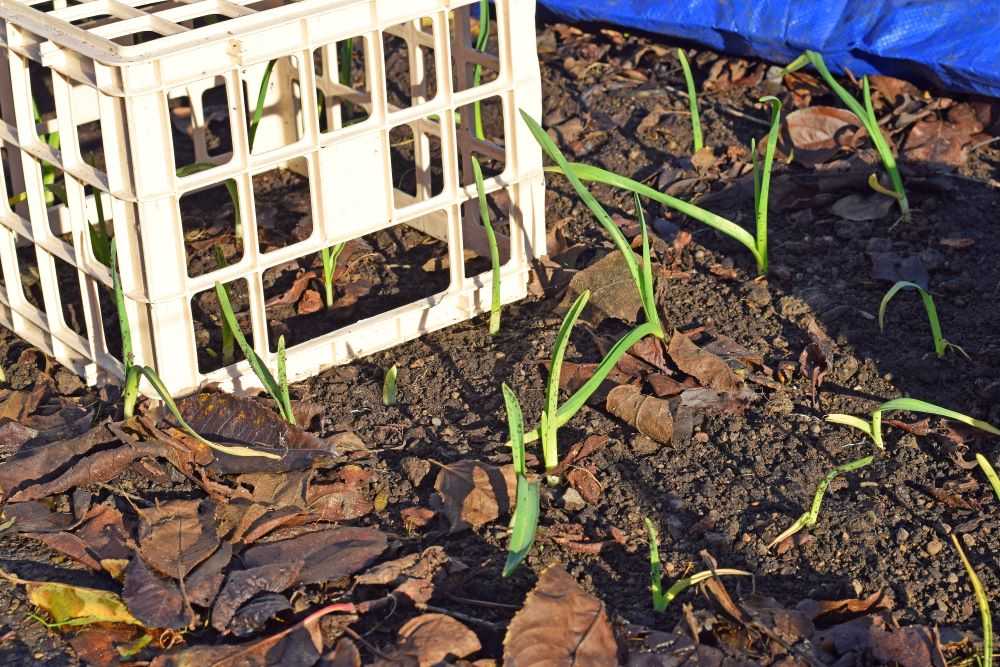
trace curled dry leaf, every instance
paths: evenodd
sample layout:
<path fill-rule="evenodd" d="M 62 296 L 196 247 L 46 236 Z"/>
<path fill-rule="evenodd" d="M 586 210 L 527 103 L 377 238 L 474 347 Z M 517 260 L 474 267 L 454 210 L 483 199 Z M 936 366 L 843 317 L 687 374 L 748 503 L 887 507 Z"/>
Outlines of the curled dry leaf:
<path fill-rule="evenodd" d="M 324 646 L 319 621 L 322 617 L 335 613 L 350 615 L 355 612 L 354 604 L 339 603 L 324 607 L 312 613 L 301 622 L 272 636 L 242 644 L 210 646 L 197 646 L 159 656 L 153 660 L 150 667 L 259 667 L 306 667 L 314 665 L 320 659 Z"/>
<path fill-rule="evenodd" d="M 680 370 L 694 377 L 704 386 L 724 392 L 735 392 L 742 384 L 739 378 L 719 356 L 701 348 L 694 344 L 686 334 L 675 331 L 669 343 L 668 352 L 671 358 Z"/>
<path fill-rule="evenodd" d="M 805 166 L 812 167 L 830 160 L 841 150 L 856 147 L 860 138 L 866 135 L 857 117 L 851 112 L 841 108 L 824 106 L 814 106 L 793 111 L 784 118 L 784 132 L 782 137 L 782 152 L 787 155 L 790 150 L 794 150 L 794 158 Z"/>
<path fill-rule="evenodd" d="M 23 450 L 0 465 L 0 493 L 11 502 L 34 500 L 65 492 L 77 487 L 111 480 L 123 472 L 135 461 L 144 456 L 157 456 L 161 448 L 153 443 L 137 443 L 133 445 L 112 446 L 119 438 L 103 423 L 80 436 Z"/>
<path fill-rule="evenodd" d="M 280 455 L 280 460 L 257 457 L 237 457 L 214 451 L 215 462 L 209 468 L 223 474 L 234 474 L 248 472 L 280 472 L 317 467 L 331 467 L 337 462 L 335 455 L 328 444 L 314 435 L 281 419 L 278 414 L 252 399 L 219 392 L 203 392 L 177 401 L 182 416 L 195 431 L 210 440 L 222 443 L 238 443 Z"/>
<path fill-rule="evenodd" d="M 227 575 L 225 583 L 214 602 L 211 617 L 211 626 L 220 632 L 226 632 L 234 616 L 242 604 L 262 592 L 278 593 L 298 583 L 303 565 L 301 560 L 276 562 L 231 572 Z"/>
<path fill-rule="evenodd" d="M 511 466 L 499 467 L 472 460 L 466 460 L 442 466 L 435 483 L 436 493 L 432 500 L 433 508 L 443 514 L 448 520 L 451 533 L 470 527 L 476 529 L 509 513 L 516 490 L 516 480 Z"/>
<path fill-rule="evenodd" d="M 510 622 L 504 642 L 504 664 L 531 665 L 601 666 L 618 664 L 618 647 L 612 627 L 602 602 L 584 591 L 563 568 L 555 564 L 544 571 L 535 587 L 528 595 L 522 608 Z"/>
<path fill-rule="evenodd" d="M 399 629 L 399 643 L 386 659 L 375 663 L 380 667 L 388 667 L 392 665 L 412 665 L 422 667 L 429 667 L 443 663 L 449 656 L 461 659 L 478 652 L 482 647 L 476 634 L 462 623 L 447 615 L 436 613 L 427 613 L 411 619 Z"/>
<path fill-rule="evenodd" d="M 799 361 L 802 372 L 810 381 L 810 393 L 813 403 L 817 405 L 818 395 L 818 390 L 828 372 L 832 369 L 834 346 L 834 342 L 823 330 L 814 318 L 810 317 L 807 324 L 807 332 L 811 341 L 803 350 L 800 355 Z"/>
<path fill-rule="evenodd" d="M 453 560 L 445 553 L 443 547 L 435 545 L 427 548 L 423 552 L 411 554 L 398 559 L 382 563 L 355 578 L 355 584 L 392 586 L 394 593 L 405 595 L 418 604 L 429 603 L 437 584 L 451 574 L 466 569 L 464 564 Z"/>
<path fill-rule="evenodd" d="M 673 432 L 673 418 L 669 404 L 666 400 L 643 394 L 640 388 L 629 385 L 620 385 L 609 392 L 606 404 L 607 410 L 612 414 L 636 429 L 641 433 L 661 443 L 670 443 Z"/>
<path fill-rule="evenodd" d="M 229 542 L 223 542 L 213 554 L 194 569 L 185 580 L 185 590 L 191 603 L 204 607 L 211 606 L 222 585 L 225 578 L 225 571 L 232 559 L 233 547 Z"/>

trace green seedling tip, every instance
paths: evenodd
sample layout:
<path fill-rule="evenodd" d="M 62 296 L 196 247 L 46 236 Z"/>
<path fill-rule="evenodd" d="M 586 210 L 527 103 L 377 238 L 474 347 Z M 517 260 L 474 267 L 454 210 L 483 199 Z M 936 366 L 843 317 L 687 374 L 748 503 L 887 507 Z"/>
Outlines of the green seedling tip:
<path fill-rule="evenodd" d="M 810 509 L 804 513 L 787 529 L 770 542 L 766 548 L 770 549 L 775 545 L 796 534 L 802 530 L 813 526 L 817 522 L 822 503 L 823 497 L 831 482 L 838 476 L 871 464 L 874 460 L 874 456 L 867 456 L 839 466 L 830 471 L 818 485 Z"/>
<path fill-rule="evenodd" d="M 501 387 L 506 409 L 513 462 L 514 474 L 526 475 L 523 417 L 519 402 L 515 394 L 506 383 L 502 383 Z"/>
<path fill-rule="evenodd" d="M 746 247 L 759 265 L 759 259 L 755 237 L 737 224 L 723 217 L 692 204 L 658 191 L 642 183 L 598 167 L 581 163 L 567 163 L 565 168 L 560 165 L 545 168 L 546 172 L 566 175 L 570 169 L 578 180 L 586 182 L 596 182 L 633 192 L 686 215 L 730 237 Z"/>
<path fill-rule="evenodd" d="M 958 553 L 971 584 L 980 610 L 983 639 L 983 651 L 980 663 L 983 667 L 991 667 L 993 663 L 993 640 L 992 617 L 989 605 L 989 597 L 981 581 L 967 557 L 956 534 L 952 533 L 951 538 L 955 548 Z"/>
<path fill-rule="evenodd" d="M 382 391 L 383 405 L 388 406 L 396 405 L 397 400 L 397 378 L 398 370 L 395 364 L 385 373 Z"/>
<path fill-rule="evenodd" d="M 291 424 L 297 423 L 294 414 L 290 407 L 290 399 L 287 386 L 278 382 L 256 352 L 248 343 L 239 326 L 225 286 L 216 281 L 215 290 L 225 324 L 232 333 L 235 341 L 263 386 L 275 402 L 282 417 Z"/>
<path fill-rule="evenodd" d="M 511 523 L 511 532 L 508 548 L 508 555 L 502 573 L 502 577 L 508 577 L 526 557 L 535 539 L 540 511 L 540 482 L 536 480 L 530 480 L 522 475 L 517 475 L 516 503 Z"/>
<path fill-rule="evenodd" d="M 991 486 L 998 500 L 1000 500 L 1000 478 L 994 468 L 986 457 L 980 453 L 976 453 L 976 460 Z"/>
<path fill-rule="evenodd" d="M 331 247 L 321 249 L 321 257 L 323 269 L 323 277 L 325 292 L 325 304 L 327 309 L 332 309 L 335 297 L 334 290 L 334 276 L 339 258 L 346 246 L 346 242 L 342 242 Z"/>
<path fill-rule="evenodd" d="M 659 543 L 658 530 L 650 518 L 644 516 L 644 521 L 647 531 L 649 542 L 650 584 L 653 608 L 655 612 L 662 613 L 669 603 L 662 586 L 663 570 L 659 552 Z"/>
<path fill-rule="evenodd" d="M 559 426 L 557 418 L 561 368 L 570 337 L 572 329 L 586 305 L 590 295 L 590 290 L 585 290 L 576 299 L 566 314 L 561 325 L 555 341 L 546 389 L 546 407 L 544 413 L 547 427 L 542 432 L 542 439 L 543 457 L 546 471 L 550 473 L 549 482 L 554 482 L 551 473 L 558 465 L 557 433 Z"/>
<path fill-rule="evenodd" d="M 683 73 L 686 84 L 691 118 L 693 142 L 693 152 L 699 152 L 703 147 L 703 138 L 697 99 L 697 92 L 696 87 L 691 69 L 685 53 L 683 49 L 677 48 L 677 54 Z"/>
<path fill-rule="evenodd" d="M 501 300 L 500 265 L 500 255 L 496 237 L 490 215 L 484 184 L 484 179 L 480 163 L 476 157 L 472 156 L 471 161 L 477 190 L 480 219 L 485 231 L 489 247 L 491 266 L 491 311 L 489 329 L 490 335 L 496 335 L 500 329 Z"/>
<path fill-rule="evenodd" d="M 885 312 L 889 303 L 896 294 L 903 289 L 913 289 L 917 291 L 921 298 L 929 321 L 935 353 L 941 359 L 948 348 L 953 348 L 968 358 L 968 356 L 962 348 L 949 342 L 944 338 L 933 296 L 921 286 L 915 283 L 907 281 L 897 281 L 884 295 L 880 304 L 878 315 L 880 331 L 884 331 Z"/>
<path fill-rule="evenodd" d="M 779 133 L 780 115 L 782 105 L 779 99 L 773 96 L 764 96 L 758 101 L 770 103 L 771 111 L 771 122 L 766 144 L 763 165 L 758 176 L 756 155 L 754 150 L 753 166 L 754 172 L 754 198 L 756 229 L 755 245 L 756 249 L 757 270 L 759 275 L 765 275 L 768 271 L 768 202 L 772 167 Z"/>

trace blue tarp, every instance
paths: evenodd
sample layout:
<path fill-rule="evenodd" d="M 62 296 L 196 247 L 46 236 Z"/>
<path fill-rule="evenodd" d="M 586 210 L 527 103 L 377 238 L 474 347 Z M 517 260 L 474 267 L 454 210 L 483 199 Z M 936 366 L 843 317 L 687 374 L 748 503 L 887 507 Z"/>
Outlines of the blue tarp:
<path fill-rule="evenodd" d="M 943 89 L 1000 97 L 1000 0 L 538 0 L 540 5 L 570 21 L 606 23 L 688 40 L 727 54 L 756 57 L 783 65 L 808 48 L 822 53 L 828 66 L 837 72 L 846 67 L 856 74 L 887 74 Z"/>

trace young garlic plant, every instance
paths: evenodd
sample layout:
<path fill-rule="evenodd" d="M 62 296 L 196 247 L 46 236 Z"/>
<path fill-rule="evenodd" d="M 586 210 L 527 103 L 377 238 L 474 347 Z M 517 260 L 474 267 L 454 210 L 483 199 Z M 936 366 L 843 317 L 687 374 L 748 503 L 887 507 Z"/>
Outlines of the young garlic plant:
<path fill-rule="evenodd" d="M 506 409 L 512 450 L 513 467 L 516 478 L 516 502 L 510 526 L 511 532 L 508 544 L 508 553 L 502 574 L 503 578 L 510 576 L 527 555 L 535 539 L 540 511 L 540 481 L 529 475 L 526 469 L 523 422 L 522 412 L 516 395 L 504 382 L 501 387 Z"/>
<path fill-rule="evenodd" d="M 943 358 L 948 348 L 956 350 L 968 359 L 968 354 L 959 346 L 944 339 L 935 303 L 932 295 L 918 284 L 907 281 L 897 281 L 884 295 L 879 308 L 878 317 L 880 331 L 884 332 L 885 311 L 892 298 L 903 289 L 914 289 L 920 294 L 929 322 L 933 340 L 934 349 L 938 358 Z"/>
<path fill-rule="evenodd" d="M 882 132 L 872 104 L 869 81 L 866 75 L 862 80 L 863 104 L 855 99 L 833 76 L 827 67 L 821 54 L 808 49 L 785 68 L 783 72 L 794 72 L 810 64 L 816 69 L 827 84 L 836 95 L 859 120 L 864 127 L 879 155 L 892 183 L 892 190 L 882 187 L 875 176 L 869 179 L 870 185 L 877 191 L 895 199 L 900 209 L 902 221 L 909 222 L 911 218 L 910 208 L 899 170 L 891 147 Z"/>

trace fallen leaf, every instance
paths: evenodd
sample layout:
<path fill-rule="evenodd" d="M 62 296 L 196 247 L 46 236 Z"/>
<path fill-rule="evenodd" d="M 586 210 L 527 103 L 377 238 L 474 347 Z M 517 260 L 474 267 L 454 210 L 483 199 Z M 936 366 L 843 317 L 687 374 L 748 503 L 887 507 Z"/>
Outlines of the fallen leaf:
<path fill-rule="evenodd" d="M 318 667 L 361 667 L 362 663 L 360 653 L 355 643 L 349 639 L 344 637 L 339 640 L 334 648 L 323 656 Z"/>
<path fill-rule="evenodd" d="M 926 418 L 919 421 L 911 423 L 904 422 L 896 419 L 883 419 L 882 424 L 889 425 L 898 428 L 908 433 L 922 437 L 930 434 L 930 419 Z"/>
<path fill-rule="evenodd" d="M 171 500 L 151 507 L 138 510 L 140 524 L 138 536 L 139 550 L 145 562 L 162 574 L 179 579 L 187 576 L 193 568 L 213 554 L 220 545 L 213 518 L 214 504 L 208 500 Z"/>
<path fill-rule="evenodd" d="M 193 622 L 194 618 L 189 607 L 185 603 L 179 587 L 174 581 L 161 578 L 147 567 L 140 556 L 134 556 L 125 571 L 122 597 L 132 615 L 148 627 L 162 628 L 185 629 Z"/>
<path fill-rule="evenodd" d="M 831 207 L 831 211 L 840 218 L 850 221 L 862 221 L 879 220 L 885 217 L 895 204 L 893 199 L 884 195 L 874 192 L 870 194 L 851 194 L 837 200 Z"/>
<path fill-rule="evenodd" d="M 451 574 L 465 569 L 464 565 L 451 559 L 441 546 L 432 546 L 419 553 L 415 553 L 390 561 L 382 563 L 355 577 L 355 584 L 365 585 L 392 586 L 393 593 L 405 595 L 417 604 L 424 604 L 429 602 L 439 581 Z"/>
<path fill-rule="evenodd" d="M 515 493 L 515 477 L 510 466 L 499 467 L 472 460 L 466 460 L 442 466 L 435 482 L 436 495 L 432 498 L 432 507 L 448 518 L 451 533 L 471 527 L 476 529 L 509 513 Z"/>
<path fill-rule="evenodd" d="M 818 390 L 826 376 L 832 368 L 834 345 L 832 340 L 819 325 L 814 318 L 810 317 L 807 324 L 807 332 L 811 341 L 800 354 L 799 363 L 803 375 L 810 380 L 810 395 L 814 405 L 818 405 Z"/>
<path fill-rule="evenodd" d="M 70 625 L 83 625 L 99 623 L 142 625 L 130 612 L 119 596 L 114 592 L 53 582 L 24 580 L 10 574 L 0 568 L 0 576 L 14 584 L 25 585 L 30 602 L 46 611 L 54 623 Z"/>
<path fill-rule="evenodd" d="M 103 423 L 79 437 L 55 442 L 23 450 L 0 465 L 0 493 L 13 503 L 34 500 L 65 492 L 77 487 L 84 487 L 90 484 L 110 481 L 126 470 L 134 461 L 144 456 L 155 456 L 160 453 L 161 448 L 152 443 L 140 443 L 136 446 L 128 445 L 109 447 L 119 438 Z"/>
<path fill-rule="evenodd" d="M 275 412 L 261 405 L 253 399 L 220 392 L 203 392 L 177 401 L 178 409 L 193 430 L 210 440 L 227 444 L 236 443 L 279 454 L 282 458 L 277 460 L 260 457 L 240 457 L 214 451 L 215 462 L 209 467 L 224 475 L 248 472 L 280 472 L 316 467 L 332 467 L 337 461 L 335 454 L 323 440 L 285 421 Z"/>
<path fill-rule="evenodd" d="M 298 315 L 307 315 L 319 312 L 324 309 L 325 305 L 322 297 L 318 291 L 311 289 L 307 289 L 303 294 L 296 307 L 296 311 Z"/>
<path fill-rule="evenodd" d="M 698 386 L 696 381 L 692 378 L 688 377 L 683 381 L 679 381 L 665 374 L 659 373 L 648 376 L 646 380 L 653 391 L 654 395 L 660 398 L 669 398 L 680 394 L 687 389 Z"/>
<path fill-rule="evenodd" d="M 929 278 L 929 271 L 919 255 L 903 256 L 891 251 L 886 252 L 870 251 L 868 252 L 873 264 L 872 277 L 877 280 L 882 280 L 893 283 L 900 281 L 912 282 L 928 290 Z"/>
<path fill-rule="evenodd" d="M 303 565 L 299 580 L 304 583 L 318 583 L 336 580 L 360 571 L 369 566 L 388 547 L 388 535 L 374 528 L 343 526 L 323 529 L 302 534 L 291 538 L 254 545 L 243 552 L 242 560 L 249 568 L 275 563 L 288 563 L 301 561 Z"/>
<path fill-rule="evenodd" d="M 189 575 L 185 580 L 185 590 L 191 603 L 204 607 L 210 607 L 215 599 L 225 579 L 225 570 L 231 562 L 233 550 L 232 544 L 226 542 L 222 542 L 216 552 L 200 563 Z"/>
<path fill-rule="evenodd" d="M 603 489 L 595 474 L 595 470 L 592 470 L 590 466 L 586 467 L 581 467 L 577 466 L 570 469 L 565 475 L 567 482 L 575 489 L 576 489 L 588 504 L 593 505 L 598 503 L 603 492 Z"/>
<path fill-rule="evenodd" d="M 566 305 L 572 302 L 577 296 L 588 289 L 592 293 L 587 307 L 581 317 L 595 326 L 608 317 L 614 318 L 630 324 L 635 324 L 642 305 L 623 256 L 620 252 L 612 252 L 574 275 L 569 284 Z"/>
<path fill-rule="evenodd" d="M 380 667 L 388 667 L 392 665 L 416 665 L 420 667 L 429 667 L 444 663 L 448 656 L 461 659 L 476 653 L 482 648 L 478 637 L 466 626 L 447 615 L 436 613 L 426 613 L 409 620 L 399 629 L 399 641 L 386 660 L 380 660 L 374 664 Z"/>
<path fill-rule="evenodd" d="M 902 155 L 908 160 L 930 162 L 951 167 L 961 167 L 965 163 L 967 155 L 965 148 L 971 141 L 970 135 L 952 124 L 936 118 L 926 118 L 915 123 L 910 130 L 902 147 Z"/>
<path fill-rule="evenodd" d="M 670 340 L 668 350 L 670 357 L 680 370 L 694 377 L 703 385 L 720 391 L 733 392 L 737 390 L 741 384 L 740 380 L 724 361 L 716 355 L 700 348 L 692 342 L 688 336 L 675 330 Z"/>
<path fill-rule="evenodd" d="M 272 636 L 242 644 L 191 647 L 156 657 L 150 667 L 254 667 L 311 667 L 320 659 L 324 646 L 319 620 L 332 613 L 342 613 L 349 619 L 356 609 L 351 603 L 337 603 L 322 608 L 312 613 L 301 622 Z"/>
<path fill-rule="evenodd" d="M 212 607 L 211 624 L 218 632 L 229 632 L 229 627 L 238 609 L 247 601 L 262 592 L 278 593 L 287 589 L 299 582 L 303 564 L 303 560 L 292 560 L 265 564 L 231 572 L 227 576 L 225 582 Z"/>
<path fill-rule="evenodd" d="M 660 443 L 670 443 L 673 432 L 673 418 L 668 401 L 644 394 L 639 388 L 629 385 L 620 385 L 609 392 L 606 403 L 607 410 L 612 414 L 645 435 Z"/>
<path fill-rule="evenodd" d="M 291 605 L 285 596 L 275 593 L 263 593 L 256 596 L 241 606 L 233 618 L 229 626 L 233 634 L 238 637 L 247 637 L 259 631 L 273 618 L 282 613 L 292 611 Z"/>
<path fill-rule="evenodd" d="M 919 89 L 914 85 L 907 81 L 884 75 L 877 75 L 869 75 L 869 80 L 873 91 L 882 95 L 890 104 L 894 104 L 899 98 L 904 96 L 917 97 L 920 93 Z"/>
<path fill-rule="evenodd" d="M 401 517 L 408 531 L 412 531 L 424 527 L 438 514 L 431 509 L 420 507 L 412 507 L 401 510 Z"/>
<path fill-rule="evenodd" d="M 319 279 L 315 271 L 305 271 L 297 275 L 288 289 L 283 293 L 271 298 L 266 301 L 266 307 L 271 307 L 285 305 L 292 305 L 298 302 L 303 293 L 308 287 L 311 281 Z"/>
<path fill-rule="evenodd" d="M 859 599 L 855 598 L 835 600 L 821 600 L 805 599 L 796 604 L 795 608 L 804 613 L 819 627 L 826 627 L 845 622 L 862 615 L 869 614 L 877 610 L 890 610 L 893 606 L 893 600 L 883 591 L 876 591 L 867 597 Z"/>
<path fill-rule="evenodd" d="M 782 151 L 786 155 L 794 149 L 794 159 L 807 167 L 812 167 L 830 160 L 843 149 L 856 147 L 860 138 L 866 135 L 860 122 L 854 114 L 842 108 L 823 106 L 813 106 L 793 111 L 785 117 L 783 126 Z M 759 144 L 764 145 L 764 139 Z"/>
<path fill-rule="evenodd" d="M 612 627 L 602 602 L 584 591 L 561 566 L 551 566 L 542 573 L 535 587 L 527 596 L 523 606 L 510 623 L 503 643 L 505 664 L 594 666 L 619 664 L 618 647 Z"/>

